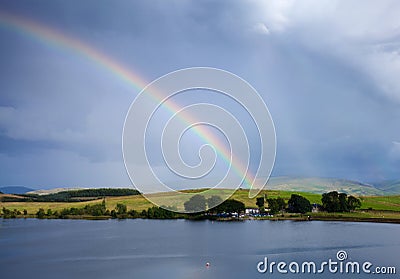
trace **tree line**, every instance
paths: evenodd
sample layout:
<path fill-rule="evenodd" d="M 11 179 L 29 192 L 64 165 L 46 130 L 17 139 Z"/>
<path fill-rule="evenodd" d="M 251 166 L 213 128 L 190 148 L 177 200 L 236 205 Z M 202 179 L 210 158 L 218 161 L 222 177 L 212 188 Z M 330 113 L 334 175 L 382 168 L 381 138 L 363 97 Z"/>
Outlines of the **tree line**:
<path fill-rule="evenodd" d="M 296 194 L 292 194 L 286 205 L 285 201 L 282 197 L 274 198 L 268 198 L 260 197 L 256 199 L 256 204 L 259 208 L 261 212 L 265 212 L 265 199 L 268 204 L 269 213 L 274 214 L 285 211 L 291 213 L 301 213 L 303 214 L 312 211 L 312 206 L 310 201 L 306 198 L 300 195 Z M 322 205 L 318 206 L 320 210 L 330 212 L 349 212 L 361 207 L 361 200 L 353 196 L 349 196 L 345 193 L 339 193 L 336 191 L 332 191 L 327 193 L 322 194 L 322 200 L 321 198 Z"/>
<path fill-rule="evenodd" d="M 106 196 L 120 196 L 139 195 L 140 193 L 138 190 L 126 188 L 97 188 L 95 189 L 86 189 L 74 190 L 62 191 L 55 193 L 43 195 L 33 194 L 22 194 L 17 197 L 2 197 L 2 202 L 75 202 L 86 201 L 92 199 L 100 199 Z"/>
<path fill-rule="evenodd" d="M 185 211 L 191 213 L 205 212 L 213 214 L 224 213 L 239 213 L 245 211 L 245 204 L 242 202 L 233 199 L 229 199 L 222 201 L 221 197 L 214 195 L 207 199 L 202 195 L 198 194 L 193 196 L 187 201 L 184 204 Z"/>
<path fill-rule="evenodd" d="M 329 212 L 349 212 L 361 207 L 361 201 L 353 196 L 349 195 L 348 197 L 346 193 L 338 193 L 337 191 L 333 191 L 328 193 L 324 193 L 322 196 L 322 208 Z"/>

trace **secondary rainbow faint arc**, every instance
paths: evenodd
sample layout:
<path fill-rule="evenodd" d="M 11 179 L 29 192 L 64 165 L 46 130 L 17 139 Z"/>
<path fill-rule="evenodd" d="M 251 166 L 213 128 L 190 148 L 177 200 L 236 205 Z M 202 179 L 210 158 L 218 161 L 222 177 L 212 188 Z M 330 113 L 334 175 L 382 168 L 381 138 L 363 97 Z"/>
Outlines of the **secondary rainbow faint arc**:
<path fill-rule="evenodd" d="M 33 20 L 0 11 L 0 24 L 1 24 L 17 31 L 21 31 L 24 35 L 32 37 L 48 45 L 71 50 L 92 61 L 111 72 L 119 78 L 132 85 L 141 92 L 149 83 L 138 74 L 119 63 L 81 40 L 39 23 Z M 242 178 L 246 187 L 251 187 L 255 181 L 255 177 L 251 174 L 249 169 L 238 160 L 232 163 L 231 152 L 215 136 L 200 125 L 192 126 L 192 130 L 201 138 L 212 145 L 224 160 Z M 159 93 L 153 91 L 148 96 L 155 100 L 158 104 L 162 103 L 162 107 L 174 114 L 179 111 L 182 107 L 168 99 L 164 101 Z M 179 119 L 188 125 L 197 122 L 189 113 L 182 112 Z"/>

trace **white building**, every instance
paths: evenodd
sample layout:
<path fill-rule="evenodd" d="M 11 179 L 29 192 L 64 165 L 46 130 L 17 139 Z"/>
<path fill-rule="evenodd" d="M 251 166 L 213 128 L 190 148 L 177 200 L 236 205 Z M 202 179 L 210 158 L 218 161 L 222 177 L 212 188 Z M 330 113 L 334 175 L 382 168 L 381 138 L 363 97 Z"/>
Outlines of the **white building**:
<path fill-rule="evenodd" d="M 245 214 L 248 215 L 250 215 L 259 214 L 260 212 L 258 208 L 246 208 L 245 210 Z"/>

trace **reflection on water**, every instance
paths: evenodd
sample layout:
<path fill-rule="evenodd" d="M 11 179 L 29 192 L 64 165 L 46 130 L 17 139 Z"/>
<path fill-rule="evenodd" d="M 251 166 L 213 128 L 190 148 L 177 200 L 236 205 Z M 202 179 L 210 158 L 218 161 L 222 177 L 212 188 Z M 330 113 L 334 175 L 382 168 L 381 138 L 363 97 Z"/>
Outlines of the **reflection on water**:
<path fill-rule="evenodd" d="M 399 274 L 400 225 L 390 224 L 324 222 L 258 221 L 234 222 L 223 222 L 172 220 L 126 220 L 120 221 L 48 220 L 24 219 L 12 220 L 0 220 L 0 267 L 2 278 L 169 278 L 268 278 L 270 274 L 257 273 L 256 264 L 267 256 L 270 260 L 283 261 L 313 261 L 320 262 L 330 258 L 335 259 L 337 250 L 346 250 L 350 259 L 356 261 L 369 261 L 384 266 L 395 266 Z M 305 274 L 273 274 L 275 278 L 337 278 L 338 274 L 326 274 L 313 275 Z M 367 278 L 371 275 L 354 274 L 340 277 L 353 278 Z M 398 275 L 386 275 L 386 278 L 396 278 Z M 210 266 L 206 267 L 208 261 Z"/>

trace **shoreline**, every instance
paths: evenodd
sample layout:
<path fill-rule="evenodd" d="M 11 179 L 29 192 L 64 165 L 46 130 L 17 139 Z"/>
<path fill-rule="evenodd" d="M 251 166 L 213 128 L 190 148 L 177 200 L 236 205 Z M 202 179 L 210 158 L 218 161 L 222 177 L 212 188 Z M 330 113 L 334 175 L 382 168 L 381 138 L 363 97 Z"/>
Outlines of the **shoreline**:
<path fill-rule="evenodd" d="M 310 220 L 308 216 L 290 217 L 253 217 L 239 218 L 235 217 L 221 218 L 209 218 L 204 216 L 199 216 L 199 218 L 156 218 L 114 218 L 110 216 L 100 216 L 78 215 L 72 215 L 65 218 L 53 218 L 55 217 L 38 218 L 34 215 L 22 215 L 11 218 L 0 216 L 1 220 L 16 219 L 27 219 L 50 220 L 87 220 L 91 221 L 104 220 L 132 220 L 136 219 L 151 220 L 176 220 L 203 221 L 228 222 L 260 221 L 282 221 L 305 222 L 319 221 L 342 222 L 379 223 L 400 224 L 400 219 L 394 218 L 386 218 L 354 217 L 316 216 L 310 215 Z"/>

